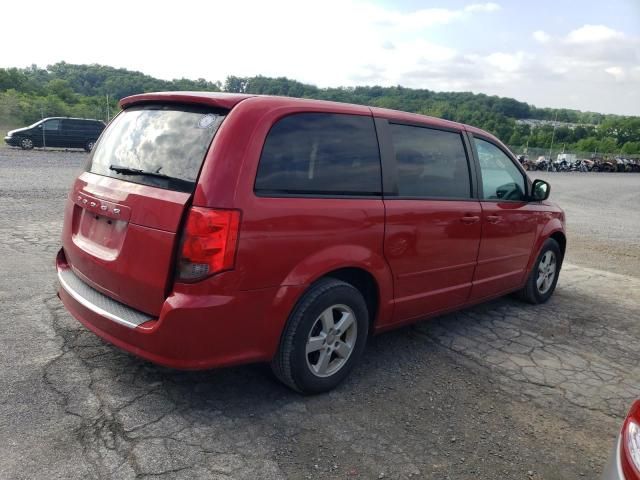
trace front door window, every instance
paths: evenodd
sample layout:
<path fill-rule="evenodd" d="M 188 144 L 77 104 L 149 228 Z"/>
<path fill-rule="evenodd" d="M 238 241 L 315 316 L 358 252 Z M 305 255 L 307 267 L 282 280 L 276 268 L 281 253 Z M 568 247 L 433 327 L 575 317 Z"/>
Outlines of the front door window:
<path fill-rule="evenodd" d="M 56 131 L 59 129 L 60 121 L 59 119 L 52 119 L 54 120 L 49 120 L 45 122 L 44 121 L 43 128 L 48 132 L 52 131 Z"/>
<path fill-rule="evenodd" d="M 526 197 L 525 179 L 521 171 L 517 168 L 509 157 L 499 148 L 495 145 L 489 142 L 478 138 L 474 138 L 475 144 L 477 149 L 482 178 L 482 197 L 484 200 L 509 201 L 524 201 Z"/>

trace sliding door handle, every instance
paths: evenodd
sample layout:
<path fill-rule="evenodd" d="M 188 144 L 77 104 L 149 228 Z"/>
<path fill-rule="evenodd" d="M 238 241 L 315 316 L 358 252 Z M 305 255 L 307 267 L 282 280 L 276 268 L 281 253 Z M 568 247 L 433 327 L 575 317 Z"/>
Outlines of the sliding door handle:
<path fill-rule="evenodd" d="M 467 224 L 471 224 L 476 223 L 480 221 L 480 216 L 466 215 L 462 217 L 461 218 L 462 223 Z"/>

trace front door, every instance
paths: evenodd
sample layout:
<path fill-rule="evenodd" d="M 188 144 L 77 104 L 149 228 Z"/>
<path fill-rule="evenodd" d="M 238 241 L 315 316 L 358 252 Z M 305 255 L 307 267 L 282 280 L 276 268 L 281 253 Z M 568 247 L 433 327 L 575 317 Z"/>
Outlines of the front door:
<path fill-rule="evenodd" d="M 524 173 L 517 167 L 512 159 L 496 144 L 487 139 L 473 137 L 473 143 L 477 153 L 481 179 L 479 192 L 481 200 L 482 214 L 482 236 L 477 266 L 473 282 L 472 299 L 476 300 L 501 294 L 513 289 L 522 283 L 526 274 L 526 268 L 531 254 L 537 230 L 539 212 L 535 211 L 535 205 L 531 205 L 527 202 L 526 193 L 527 183 Z"/>
<path fill-rule="evenodd" d="M 43 122 L 43 142 L 45 147 L 57 147 L 62 146 L 60 135 L 61 119 L 51 119 Z"/>
<path fill-rule="evenodd" d="M 472 197 L 469 164 L 463 136 L 458 132 L 420 126 L 389 123 L 388 128 L 393 145 L 397 178 L 397 192 L 385 196 L 386 223 L 384 252 L 394 277 L 394 323 L 407 321 L 465 303 L 469 298 L 481 235 L 481 204 Z"/>

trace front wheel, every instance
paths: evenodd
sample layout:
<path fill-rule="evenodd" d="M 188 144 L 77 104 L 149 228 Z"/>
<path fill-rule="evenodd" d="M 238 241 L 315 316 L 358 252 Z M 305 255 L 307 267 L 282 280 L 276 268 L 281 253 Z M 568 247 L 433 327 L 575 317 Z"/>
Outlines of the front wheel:
<path fill-rule="evenodd" d="M 347 377 L 364 350 L 368 333 L 369 317 L 366 303 L 360 291 L 350 284 L 333 278 L 326 278 L 319 281 L 308 290 L 298 303 L 291 314 L 281 340 L 279 349 L 272 363 L 272 368 L 275 374 L 284 384 L 301 393 L 308 394 L 324 392 L 332 389 Z"/>
<path fill-rule="evenodd" d="M 20 139 L 20 147 L 24 150 L 29 150 L 34 148 L 34 144 L 32 139 L 27 137 Z"/>
<path fill-rule="evenodd" d="M 86 152 L 91 152 L 95 144 L 95 140 L 89 140 L 85 143 L 84 148 Z"/>
<path fill-rule="evenodd" d="M 524 288 L 518 292 L 518 296 L 523 300 L 533 304 L 545 303 L 552 295 L 556 287 L 563 259 L 561 250 L 556 240 L 549 238 L 545 242 L 535 263 Z"/>

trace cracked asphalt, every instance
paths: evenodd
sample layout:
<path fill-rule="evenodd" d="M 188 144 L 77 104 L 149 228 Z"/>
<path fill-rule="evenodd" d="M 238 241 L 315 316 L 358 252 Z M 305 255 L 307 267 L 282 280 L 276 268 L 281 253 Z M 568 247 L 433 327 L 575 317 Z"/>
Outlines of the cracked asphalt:
<path fill-rule="evenodd" d="M 107 345 L 71 318 L 57 300 L 53 261 L 58 248 L 63 202 L 72 179 L 87 158 L 82 152 L 26 152 L 0 147 L 0 304 L 0 479 L 119 479 L 142 478 L 185 479 L 377 478 L 478 479 L 558 479 L 599 478 L 621 420 L 633 399 L 640 396 L 640 257 L 636 248 L 640 233 L 640 174 L 545 174 L 553 184 L 552 198 L 568 207 L 569 253 L 555 295 L 545 306 L 527 306 L 509 297 L 373 338 L 352 378 L 332 393 L 313 397 L 298 396 L 276 382 L 266 366 L 256 365 L 223 370 L 185 373 L 157 367 Z"/>

